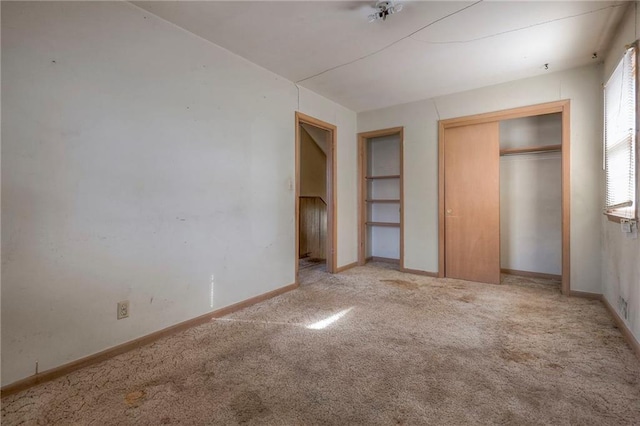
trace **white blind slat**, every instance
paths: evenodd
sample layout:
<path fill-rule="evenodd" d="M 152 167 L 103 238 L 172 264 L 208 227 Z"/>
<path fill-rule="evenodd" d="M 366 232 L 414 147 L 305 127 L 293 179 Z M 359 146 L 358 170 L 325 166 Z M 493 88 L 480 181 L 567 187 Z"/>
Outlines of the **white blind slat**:
<path fill-rule="evenodd" d="M 636 130 L 636 48 L 632 47 L 626 51 L 624 56 L 605 85 L 604 93 L 605 109 L 605 130 L 604 134 L 606 190 L 605 209 L 610 213 L 623 217 L 634 217 L 636 202 L 636 181 L 635 158 L 636 142 L 635 138 Z"/>

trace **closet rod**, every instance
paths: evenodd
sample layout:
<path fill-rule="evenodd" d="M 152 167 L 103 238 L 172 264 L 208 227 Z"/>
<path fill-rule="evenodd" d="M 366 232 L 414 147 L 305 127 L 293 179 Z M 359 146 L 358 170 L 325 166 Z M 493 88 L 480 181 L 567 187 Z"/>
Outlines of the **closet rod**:
<path fill-rule="evenodd" d="M 549 145 L 533 147 L 504 149 L 500 150 L 500 156 L 532 153 L 553 152 L 561 151 L 563 145 L 560 144 L 556 145 Z"/>

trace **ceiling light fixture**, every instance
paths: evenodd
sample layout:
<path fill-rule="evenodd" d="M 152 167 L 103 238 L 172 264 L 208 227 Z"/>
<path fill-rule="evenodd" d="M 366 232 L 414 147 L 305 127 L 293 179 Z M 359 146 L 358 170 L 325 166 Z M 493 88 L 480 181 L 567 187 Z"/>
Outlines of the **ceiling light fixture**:
<path fill-rule="evenodd" d="M 369 22 L 373 22 L 377 20 L 386 20 L 387 16 L 401 11 L 403 7 L 402 3 L 392 0 L 388 1 L 377 1 L 375 6 L 376 12 L 369 15 Z"/>

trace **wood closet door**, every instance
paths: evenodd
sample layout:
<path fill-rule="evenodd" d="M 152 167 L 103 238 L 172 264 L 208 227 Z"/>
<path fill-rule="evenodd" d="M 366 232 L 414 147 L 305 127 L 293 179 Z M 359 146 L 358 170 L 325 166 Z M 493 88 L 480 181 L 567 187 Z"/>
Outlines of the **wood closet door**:
<path fill-rule="evenodd" d="M 500 276 L 499 161 L 499 122 L 486 123 L 445 129 L 444 156 L 445 194 L 445 273 L 446 277 L 496 284 L 500 284 Z"/>

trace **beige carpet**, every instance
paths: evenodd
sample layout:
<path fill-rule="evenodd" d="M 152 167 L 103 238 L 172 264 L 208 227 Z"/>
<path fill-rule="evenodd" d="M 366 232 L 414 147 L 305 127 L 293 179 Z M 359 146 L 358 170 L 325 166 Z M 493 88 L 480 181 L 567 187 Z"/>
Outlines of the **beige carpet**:
<path fill-rule="evenodd" d="M 356 268 L 333 277 L 313 268 L 302 273 L 305 284 L 300 289 L 224 318 L 189 330 L 2 400 L 2 424 L 85 424 L 108 425 L 141 424 L 260 424 L 283 425 L 314 424 L 454 424 L 538 424 L 617 425 L 640 424 L 640 365 L 600 302 L 560 296 L 558 286 L 535 280 L 507 277 L 503 286 L 430 278 L 403 274 L 379 264 Z"/>

